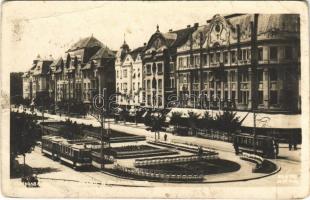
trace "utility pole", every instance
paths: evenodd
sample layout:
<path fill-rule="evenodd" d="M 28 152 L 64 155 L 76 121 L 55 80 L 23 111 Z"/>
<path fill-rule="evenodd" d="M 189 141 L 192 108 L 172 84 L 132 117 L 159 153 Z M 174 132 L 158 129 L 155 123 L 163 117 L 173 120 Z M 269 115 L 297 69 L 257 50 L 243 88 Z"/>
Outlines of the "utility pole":
<path fill-rule="evenodd" d="M 256 73 L 258 64 L 257 45 L 257 30 L 258 18 L 258 14 L 254 14 L 254 18 L 252 23 L 251 21 L 251 98 L 253 117 L 253 131 L 254 141 L 253 139 L 254 144 L 253 145 L 255 155 L 257 150 L 256 141 L 257 134 L 256 131 L 256 115 L 255 111 L 257 108 L 257 102 L 256 104 L 257 96 L 257 77 Z"/>
<path fill-rule="evenodd" d="M 100 114 L 100 115 L 99 119 L 100 117 L 101 129 L 101 169 L 105 168 L 104 167 L 104 138 L 105 122 L 105 116 L 104 118 L 105 111 L 105 107 L 106 103 L 105 100 L 105 96 L 106 88 L 103 88 L 103 92 L 102 94 L 103 96 L 99 98 L 102 99 L 103 99 L 102 104 L 103 104 L 102 106 L 102 110 L 99 110 Z"/>

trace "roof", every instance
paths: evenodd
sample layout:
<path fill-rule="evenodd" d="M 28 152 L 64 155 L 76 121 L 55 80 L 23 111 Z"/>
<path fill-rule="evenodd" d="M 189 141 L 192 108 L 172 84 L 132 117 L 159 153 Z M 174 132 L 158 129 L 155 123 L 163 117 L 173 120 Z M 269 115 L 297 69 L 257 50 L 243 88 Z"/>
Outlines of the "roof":
<path fill-rule="evenodd" d="M 81 39 L 70 47 L 67 51 L 67 52 L 74 51 L 79 49 L 95 47 L 100 47 L 104 46 L 99 40 L 92 36 L 89 37 Z"/>
<path fill-rule="evenodd" d="M 63 61 L 62 57 L 57 58 L 59 59 L 54 60 L 54 62 L 49 66 L 52 67 L 56 67 L 61 66 L 61 64 Z"/>
<path fill-rule="evenodd" d="M 132 56 L 132 57 L 134 61 L 137 57 L 137 56 L 143 52 L 145 48 L 145 46 L 141 46 L 143 47 L 139 47 L 135 49 L 128 53 Z"/>
<path fill-rule="evenodd" d="M 191 34 L 195 31 L 197 27 L 191 27 L 183 29 L 182 29 L 170 32 L 170 33 L 174 33 L 177 34 L 177 37 L 175 41 L 173 42 L 172 47 L 177 47 L 183 45 L 187 40 Z"/>
<path fill-rule="evenodd" d="M 53 61 L 47 60 L 42 60 L 38 61 L 38 62 L 35 69 L 34 70 L 34 75 L 36 75 L 47 74 L 49 70 L 50 66 L 51 65 Z"/>
<path fill-rule="evenodd" d="M 107 47 L 103 47 L 99 49 L 96 53 L 96 54 L 91 57 L 90 60 L 105 58 L 114 58 L 115 56 L 115 52 L 111 50 Z"/>

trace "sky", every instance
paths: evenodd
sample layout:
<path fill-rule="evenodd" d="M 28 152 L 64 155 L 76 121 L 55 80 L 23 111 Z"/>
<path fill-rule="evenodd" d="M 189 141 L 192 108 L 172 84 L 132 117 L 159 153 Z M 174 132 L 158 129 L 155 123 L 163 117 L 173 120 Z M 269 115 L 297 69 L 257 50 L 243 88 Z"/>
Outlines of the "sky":
<path fill-rule="evenodd" d="M 125 38 L 131 49 L 137 48 L 147 42 L 156 29 L 158 23 L 160 32 L 167 32 L 170 28 L 174 30 L 184 28 L 188 25 L 192 26 L 196 21 L 203 25 L 213 15 L 203 11 L 201 4 L 190 4 L 185 2 L 176 4 L 172 2 L 165 3 L 147 2 L 139 2 L 141 3 L 129 2 L 60 2 L 32 2 L 32 4 L 27 2 L 9 3 L 3 13 L 8 27 L 5 34 L 6 42 L 9 43 L 9 50 L 12 54 L 9 59 L 10 67 L 11 71 L 20 71 L 24 72 L 30 68 L 32 61 L 38 54 L 43 58 L 52 55 L 54 59 L 63 56 L 69 47 L 80 39 L 92 35 L 114 50 L 118 50 Z M 14 13 L 14 15 L 8 15 Z"/>
<path fill-rule="evenodd" d="M 113 2 L 95 1 L 7 1 L 2 4 L 1 17 L 1 61 L 0 76 L 2 88 L 8 90 L 9 76 L 9 72 L 25 72 L 30 68 L 33 61 L 39 53 L 41 58 L 52 56 L 55 59 L 64 55 L 67 49 L 81 38 L 88 37 L 92 35 L 113 50 L 118 50 L 124 41 L 124 36 L 131 49 L 137 48 L 147 42 L 156 29 L 158 23 L 160 32 L 167 32 L 171 29 L 175 30 L 184 28 L 197 22 L 201 25 L 206 24 L 206 20 L 211 19 L 214 15 L 219 13 L 223 15 L 235 13 L 290 13 L 303 12 L 306 19 L 307 9 L 303 2 L 284 2 L 276 1 L 272 2 L 262 1 L 258 2 L 250 1 L 181 1 L 157 2 L 142 1 L 138 2 L 130 1 Z"/>

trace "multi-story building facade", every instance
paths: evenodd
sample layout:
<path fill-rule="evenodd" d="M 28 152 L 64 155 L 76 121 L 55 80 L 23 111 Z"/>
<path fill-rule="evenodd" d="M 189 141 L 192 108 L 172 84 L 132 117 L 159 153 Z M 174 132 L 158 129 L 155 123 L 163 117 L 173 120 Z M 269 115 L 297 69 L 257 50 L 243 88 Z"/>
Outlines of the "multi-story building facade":
<path fill-rule="evenodd" d="M 197 28 L 191 35 L 186 43 L 177 49 L 177 93 L 180 100 L 181 106 L 198 107 L 205 106 L 208 108 L 229 108 L 237 110 L 246 110 L 253 109 L 253 104 L 255 99 L 255 108 L 264 111 L 296 111 L 300 110 L 300 96 L 299 92 L 300 66 L 299 54 L 300 50 L 299 31 L 299 19 L 298 15 L 275 14 L 269 15 L 261 15 L 248 14 L 244 15 L 232 15 L 224 16 L 216 15 L 204 25 Z"/>
<path fill-rule="evenodd" d="M 120 50 L 117 54 L 116 62 L 115 66 L 116 74 L 116 80 L 117 102 L 118 105 L 133 105 L 138 106 L 143 105 L 143 78 L 142 63 L 142 59 L 144 47 L 140 47 L 130 51 L 129 46 L 124 42 Z"/>
<path fill-rule="evenodd" d="M 53 62 L 52 58 L 48 59 L 43 59 L 37 58 L 37 59 L 33 61 L 33 65 L 29 71 L 24 73 L 23 78 L 23 83 L 24 87 L 23 92 L 23 96 L 25 99 L 29 99 L 33 102 L 36 101 L 40 101 L 39 104 L 41 104 L 42 99 L 46 99 L 48 97 L 49 91 L 49 78 L 48 74 L 50 66 Z"/>
<path fill-rule="evenodd" d="M 183 45 L 191 34 L 199 26 L 196 24 L 192 27 L 188 25 L 187 28 L 179 30 L 173 31 L 171 30 L 167 33 L 160 33 L 158 25 L 156 31 L 151 37 L 146 45 L 143 60 L 144 73 L 145 99 L 145 106 L 148 107 L 164 108 L 167 104 L 169 99 L 176 94 L 176 87 L 175 83 L 176 77 L 175 69 L 176 55 L 176 51 L 178 47 Z"/>
<path fill-rule="evenodd" d="M 80 104 L 84 104 L 88 110 L 91 106 L 93 98 L 96 94 L 102 93 L 104 87 L 106 88 L 107 94 L 113 94 L 115 91 L 115 71 L 114 67 L 115 59 L 115 53 L 105 46 L 98 40 L 92 36 L 80 40 L 67 50 L 66 55 L 55 60 L 35 60 L 32 68 L 23 75 L 23 83 L 25 86 L 24 97 L 35 98 L 38 92 L 44 92 L 60 107 L 67 107 L 69 112 L 71 107 Z"/>

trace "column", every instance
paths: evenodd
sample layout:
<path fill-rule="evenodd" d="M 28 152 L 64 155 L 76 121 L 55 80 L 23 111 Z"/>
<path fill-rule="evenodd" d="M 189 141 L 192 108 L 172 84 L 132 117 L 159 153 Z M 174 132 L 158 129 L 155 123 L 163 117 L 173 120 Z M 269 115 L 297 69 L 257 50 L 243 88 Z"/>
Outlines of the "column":
<path fill-rule="evenodd" d="M 231 79 L 230 70 L 228 70 L 227 73 L 227 77 L 228 91 L 228 101 L 231 101 Z"/>
<path fill-rule="evenodd" d="M 239 83 L 240 85 L 239 80 L 239 71 L 240 70 L 236 69 L 235 74 L 236 78 L 235 76 L 236 83 L 235 81 L 236 84 L 235 85 L 236 90 L 234 91 L 236 92 L 235 97 L 235 103 L 237 108 L 239 93 Z"/>
<path fill-rule="evenodd" d="M 284 72 L 287 70 L 284 68 L 283 69 L 277 70 L 278 76 L 277 91 L 278 89 L 278 99 L 280 108 L 283 109 L 285 105 L 283 104 L 285 104 L 284 97 L 285 99 L 284 94 L 284 90 L 285 76 Z"/>
<path fill-rule="evenodd" d="M 250 66 L 248 69 L 248 81 L 247 88 L 249 92 L 248 101 L 248 106 L 247 104 L 248 109 L 252 109 L 252 91 L 253 93 L 252 88 L 252 70 Z"/>
<path fill-rule="evenodd" d="M 263 75 L 263 91 L 264 107 L 265 109 L 269 109 L 269 89 L 270 91 L 269 84 L 269 70 L 268 68 L 264 68 Z"/>

